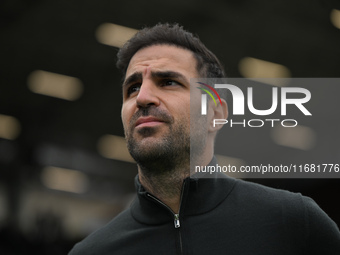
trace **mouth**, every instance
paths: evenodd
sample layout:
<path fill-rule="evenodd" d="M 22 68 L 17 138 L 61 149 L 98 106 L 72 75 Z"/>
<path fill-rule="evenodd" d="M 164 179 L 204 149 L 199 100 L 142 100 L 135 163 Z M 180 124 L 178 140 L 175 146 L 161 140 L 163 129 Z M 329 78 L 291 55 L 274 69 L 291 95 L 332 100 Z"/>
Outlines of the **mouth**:
<path fill-rule="evenodd" d="M 164 121 L 159 119 L 155 117 L 151 117 L 151 116 L 149 117 L 140 117 L 137 121 L 136 120 L 135 127 L 141 128 L 142 127 L 151 127 L 163 124 L 164 123 L 165 123 Z"/>

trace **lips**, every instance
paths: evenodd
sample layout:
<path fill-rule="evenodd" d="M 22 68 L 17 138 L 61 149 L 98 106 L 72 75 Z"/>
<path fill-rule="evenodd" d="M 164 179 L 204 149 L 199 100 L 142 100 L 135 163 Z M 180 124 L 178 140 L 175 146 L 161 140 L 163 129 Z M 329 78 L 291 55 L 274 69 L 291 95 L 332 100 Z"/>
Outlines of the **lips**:
<path fill-rule="evenodd" d="M 138 118 L 138 119 L 135 124 L 135 127 L 152 126 L 158 125 L 164 123 L 164 121 L 155 117 L 151 117 L 152 116 L 148 117 L 142 117 Z"/>

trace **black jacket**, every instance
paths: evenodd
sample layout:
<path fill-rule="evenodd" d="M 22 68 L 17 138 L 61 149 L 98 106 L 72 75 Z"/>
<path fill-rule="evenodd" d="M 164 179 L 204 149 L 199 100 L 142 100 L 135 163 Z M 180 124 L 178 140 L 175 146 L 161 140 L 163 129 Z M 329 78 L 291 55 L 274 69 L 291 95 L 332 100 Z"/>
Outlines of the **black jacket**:
<path fill-rule="evenodd" d="M 217 255 L 221 254 L 236 255 L 264 255 L 268 254 L 272 255 L 319 254 L 317 255 L 340 254 L 340 234 L 337 226 L 316 204 L 312 199 L 301 195 L 227 177 L 207 179 L 186 178 L 184 182 L 182 193 L 182 201 L 179 216 L 175 215 L 164 205 L 143 189 L 136 176 L 137 197 L 129 209 L 123 212 L 104 227 L 93 233 L 73 248 L 69 255 L 105 255 L 109 254 L 126 255 L 136 254 L 143 255 L 153 254 L 157 255 L 168 254 Z"/>

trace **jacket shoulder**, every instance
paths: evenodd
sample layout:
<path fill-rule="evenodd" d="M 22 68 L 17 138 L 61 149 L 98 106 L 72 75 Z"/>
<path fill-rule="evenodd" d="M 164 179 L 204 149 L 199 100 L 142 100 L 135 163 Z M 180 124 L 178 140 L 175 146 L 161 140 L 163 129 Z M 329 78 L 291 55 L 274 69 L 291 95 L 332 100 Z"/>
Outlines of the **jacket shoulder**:
<path fill-rule="evenodd" d="M 291 243 L 300 240 L 299 243 L 305 245 L 302 249 L 309 252 L 309 254 L 340 254 L 340 234 L 339 229 L 335 222 L 322 210 L 312 198 L 305 196 L 301 194 L 279 189 L 270 188 L 263 185 L 249 182 L 241 180 L 237 180 L 233 192 L 233 197 L 234 203 L 242 203 L 243 207 L 237 207 L 247 215 L 251 214 L 257 218 L 263 218 L 263 224 L 274 224 L 279 223 L 283 231 L 291 236 Z"/>

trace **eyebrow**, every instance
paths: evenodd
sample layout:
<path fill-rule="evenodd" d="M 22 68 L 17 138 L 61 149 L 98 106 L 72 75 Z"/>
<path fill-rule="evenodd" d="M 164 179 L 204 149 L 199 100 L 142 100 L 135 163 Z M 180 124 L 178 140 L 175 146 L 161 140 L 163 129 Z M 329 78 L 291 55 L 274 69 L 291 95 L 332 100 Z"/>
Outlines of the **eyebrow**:
<path fill-rule="evenodd" d="M 174 78 L 183 80 L 188 83 L 189 82 L 186 77 L 182 74 L 178 72 L 172 71 L 158 71 L 154 72 L 151 72 L 151 76 L 154 78 Z M 123 87 L 124 87 L 131 83 L 142 80 L 142 73 L 140 72 L 135 72 L 127 78 L 126 79 L 123 83 Z"/>
<path fill-rule="evenodd" d="M 136 72 L 134 73 L 127 78 L 125 80 L 123 83 L 123 87 L 127 86 L 129 84 L 139 80 L 142 80 L 142 73 L 140 72 Z"/>
<path fill-rule="evenodd" d="M 152 77 L 155 78 L 174 78 L 181 79 L 187 82 L 188 82 L 188 81 L 185 76 L 178 72 L 172 71 L 159 71 L 155 72 L 152 72 Z"/>

